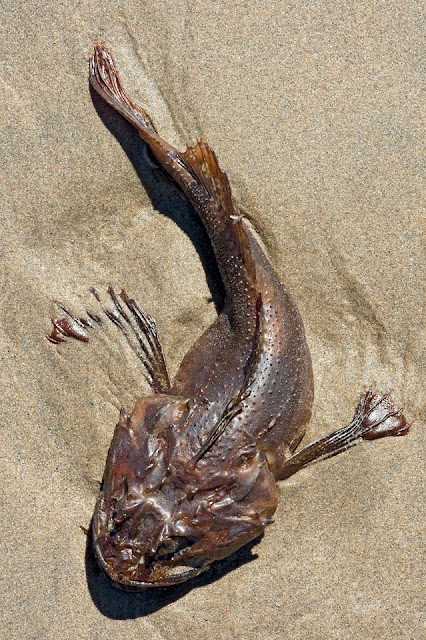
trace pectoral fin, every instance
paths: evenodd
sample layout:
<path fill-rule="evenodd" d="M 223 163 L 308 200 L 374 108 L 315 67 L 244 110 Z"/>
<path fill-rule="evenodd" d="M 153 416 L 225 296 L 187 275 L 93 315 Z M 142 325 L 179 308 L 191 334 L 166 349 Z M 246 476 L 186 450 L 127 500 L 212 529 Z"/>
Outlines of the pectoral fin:
<path fill-rule="evenodd" d="M 45 337 L 54 344 L 64 343 L 68 337 L 84 342 L 89 342 L 89 331 L 104 324 L 104 316 L 122 332 L 129 344 L 144 366 L 143 375 L 155 393 L 168 393 L 170 389 L 170 383 L 163 351 L 158 335 L 156 324 L 153 318 L 142 311 L 133 299 L 128 297 L 123 289 L 117 297 L 112 287 L 108 287 L 108 293 L 113 303 L 113 309 L 101 306 L 102 315 L 87 311 L 86 316 L 78 317 L 70 312 L 63 304 L 57 303 L 58 307 L 65 313 L 65 317 L 58 318 L 52 317 L 53 330 Z M 92 288 L 91 292 L 99 303 L 101 302 L 98 292 Z"/>
<path fill-rule="evenodd" d="M 338 430 L 306 446 L 289 458 L 282 467 L 277 478 L 281 480 L 289 477 L 312 462 L 323 460 L 336 455 L 348 449 L 365 440 L 371 440 L 389 436 L 401 436 L 407 434 L 411 425 L 406 420 L 402 412 L 390 399 L 388 394 L 382 396 L 369 389 L 361 398 L 352 421 L 349 425 Z"/>

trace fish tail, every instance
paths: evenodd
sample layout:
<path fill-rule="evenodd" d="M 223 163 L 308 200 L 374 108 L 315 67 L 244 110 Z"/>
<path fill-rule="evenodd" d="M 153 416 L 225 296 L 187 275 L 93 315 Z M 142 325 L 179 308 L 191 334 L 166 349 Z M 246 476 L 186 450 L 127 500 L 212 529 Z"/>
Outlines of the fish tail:
<path fill-rule="evenodd" d="M 120 79 L 117 73 L 113 59 L 107 49 L 102 45 L 95 45 L 89 64 L 89 80 L 92 86 L 112 107 L 118 111 L 137 128 L 145 128 L 155 133 L 155 129 L 147 114 L 130 99 L 124 90 Z"/>
<path fill-rule="evenodd" d="M 134 102 L 127 94 L 124 89 L 116 69 L 114 61 L 108 50 L 102 45 L 99 44 L 94 46 L 94 50 L 89 62 L 89 79 L 90 83 L 97 93 L 136 128 L 144 141 L 155 151 L 162 153 L 175 149 L 159 137 L 151 120 L 145 111 Z"/>
<path fill-rule="evenodd" d="M 124 90 L 111 55 L 103 45 L 96 45 L 90 61 L 89 79 L 92 86 L 106 101 L 135 127 L 156 158 L 195 208 L 205 227 L 213 247 L 224 282 L 227 300 L 230 306 L 231 321 L 237 324 L 250 334 L 254 328 L 257 294 L 255 290 L 256 272 L 248 237 L 238 210 L 233 203 L 229 181 L 226 175 L 220 167 L 214 152 L 204 140 L 198 140 L 196 144 L 182 153 L 159 136 L 146 112 L 131 100 Z M 251 329 L 247 330 L 247 321 Z"/>
<path fill-rule="evenodd" d="M 186 195 L 185 187 L 177 178 L 177 171 L 186 184 L 193 179 L 184 166 L 179 165 L 182 161 L 178 150 L 160 137 L 147 113 L 128 96 L 124 89 L 111 54 L 102 44 L 96 44 L 89 62 L 89 81 L 94 90 L 111 106 L 134 126 L 143 140 L 151 150 L 159 162 Z"/>

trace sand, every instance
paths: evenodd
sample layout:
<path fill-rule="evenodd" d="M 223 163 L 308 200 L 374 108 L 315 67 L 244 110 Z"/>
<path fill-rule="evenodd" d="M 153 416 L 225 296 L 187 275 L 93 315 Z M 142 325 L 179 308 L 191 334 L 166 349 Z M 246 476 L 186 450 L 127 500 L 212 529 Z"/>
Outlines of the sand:
<path fill-rule="evenodd" d="M 1 636 L 11 639 L 209 640 L 214 639 L 417 639 L 421 637 L 422 528 L 421 489 L 422 311 L 421 228 L 422 108 L 420 93 L 420 41 L 423 23 L 419 3 L 183 1 L 86 3 L 6 2 L 0 8 L 1 92 L 2 121 L 0 291 L 2 535 Z M 119 407 L 130 409 L 136 397 L 147 390 L 134 357 L 115 337 L 100 336 L 86 345 L 72 343 L 56 348 L 44 339 L 56 298 L 78 311 L 95 306 L 87 287 L 124 286 L 157 321 L 172 374 L 188 348 L 215 317 L 221 289 L 206 238 L 192 211 L 149 165 L 141 142 L 128 124 L 90 93 L 87 80 L 87 59 L 95 41 L 110 47 L 129 93 L 145 106 L 162 135 L 182 148 L 199 137 L 209 140 L 230 178 L 235 199 L 265 245 L 276 270 L 293 295 L 304 318 L 315 370 L 316 400 L 306 442 L 348 422 L 361 392 L 372 383 L 381 391 L 390 390 L 415 424 L 410 435 L 366 444 L 302 472 L 280 486 L 276 520 L 261 541 L 191 582 L 171 589 L 132 594 L 114 591 L 98 569 L 79 525 L 88 527 Z"/>

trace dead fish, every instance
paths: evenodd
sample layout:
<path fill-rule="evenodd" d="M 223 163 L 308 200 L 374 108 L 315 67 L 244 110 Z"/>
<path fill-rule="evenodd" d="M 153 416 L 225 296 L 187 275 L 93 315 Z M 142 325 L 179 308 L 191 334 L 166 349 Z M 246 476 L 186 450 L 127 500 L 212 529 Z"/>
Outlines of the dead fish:
<path fill-rule="evenodd" d="M 110 287 L 112 309 L 103 309 L 108 319 L 123 332 L 140 357 L 153 393 L 138 400 L 131 416 L 122 411 L 109 450 L 102 485 L 93 516 L 92 533 L 97 559 L 116 586 L 135 590 L 175 584 L 191 578 L 260 535 L 271 522 L 278 503 L 276 481 L 284 479 L 315 460 L 328 458 L 364 440 L 407 434 L 410 426 L 399 408 L 388 398 L 370 390 L 363 395 L 351 424 L 295 452 L 310 419 L 314 393 L 312 365 L 301 316 L 232 199 L 229 181 L 208 144 L 202 139 L 182 153 L 159 137 L 148 115 L 126 95 L 111 56 L 104 46 L 96 45 L 90 61 L 90 84 L 112 107 L 134 125 L 155 158 L 194 207 L 208 233 L 224 284 L 226 299 L 223 311 L 185 356 L 174 380 L 170 381 L 155 323 L 123 290 L 118 296 Z M 48 339 L 57 344 L 70 337 L 87 342 L 89 329 L 103 322 L 100 316 L 92 313 L 79 319 L 61 306 L 67 317 L 52 320 L 54 327 Z"/>

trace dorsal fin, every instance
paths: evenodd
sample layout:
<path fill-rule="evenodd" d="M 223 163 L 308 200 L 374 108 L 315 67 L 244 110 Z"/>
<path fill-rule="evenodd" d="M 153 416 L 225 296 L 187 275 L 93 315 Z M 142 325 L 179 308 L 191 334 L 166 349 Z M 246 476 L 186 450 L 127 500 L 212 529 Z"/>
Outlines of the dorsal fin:
<path fill-rule="evenodd" d="M 215 153 L 208 143 L 199 139 L 194 146 L 188 147 L 184 153 L 180 154 L 188 170 L 196 182 L 203 187 L 208 196 L 214 203 L 218 209 L 218 213 L 228 228 L 235 240 L 235 245 L 243 260 L 250 277 L 255 279 L 255 269 L 249 245 L 248 237 L 243 227 L 240 214 L 233 202 L 230 185 L 227 175 L 220 167 Z"/>
<path fill-rule="evenodd" d="M 234 208 L 232 201 L 230 185 L 226 173 L 221 170 L 215 153 L 206 142 L 199 139 L 193 147 L 187 147 L 186 151 L 182 154 L 185 161 L 189 166 L 198 182 L 202 184 L 206 190 L 215 201 L 220 202 L 224 210 L 232 216 Z"/>

